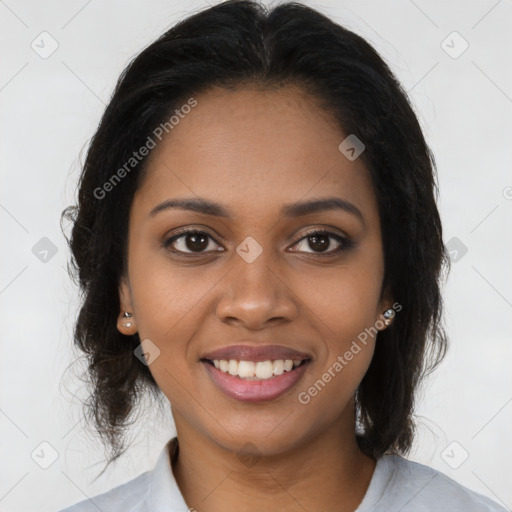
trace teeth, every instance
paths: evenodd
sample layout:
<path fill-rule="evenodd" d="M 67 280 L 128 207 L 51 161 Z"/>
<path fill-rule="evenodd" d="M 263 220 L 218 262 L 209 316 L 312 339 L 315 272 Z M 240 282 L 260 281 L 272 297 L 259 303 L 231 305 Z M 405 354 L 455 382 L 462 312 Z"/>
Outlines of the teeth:
<path fill-rule="evenodd" d="M 262 362 L 257 362 L 255 366 L 255 377 L 263 379 L 267 379 L 273 376 L 273 365 L 271 361 L 264 361 Z"/>
<path fill-rule="evenodd" d="M 255 374 L 255 363 L 251 361 L 247 361 L 243 360 L 238 363 L 238 376 L 241 377 L 253 377 Z M 231 360 L 230 363 L 231 365 Z"/>
<path fill-rule="evenodd" d="M 222 371 L 231 375 L 246 379 L 267 379 L 271 378 L 275 375 L 280 375 L 293 369 L 301 364 L 303 360 L 289 360 L 261 361 L 255 362 L 242 360 L 240 361 L 232 359 L 230 360 L 213 360 L 214 367 Z"/>
<path fill-rule="evenodd" d="M 238 361 L 236 360 L 229 360 L 228 365 L 228 370 L 229 374 L 234 375 L 232 376 L 238 375 Z"/>
<path fill-rule="evenodd" d="M 273 374 L 276 375 L 281 375 L 284 371 L 284 360 L 278 360 L 273 362 Z"/>

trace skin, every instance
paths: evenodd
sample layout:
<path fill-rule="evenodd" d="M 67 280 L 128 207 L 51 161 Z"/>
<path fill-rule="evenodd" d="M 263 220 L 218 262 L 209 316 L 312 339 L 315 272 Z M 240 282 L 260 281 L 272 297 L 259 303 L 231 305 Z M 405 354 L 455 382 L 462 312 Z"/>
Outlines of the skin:
<path fill-rule="evenodd" d="M 368 339 L 367 345 L 305 406 L 296 398 L 323 375 L 366 327 L 373 326 L 394 302 L 382 292 L 384 265 L 379 215 L 369 173 L 360 158 L 350 162 L 337 147 L 347 136 L 313 98 L 294 85 L 271 90 L 248 86 L 234 90 L 212 89 L 196 97 L 198 103 L 150 153 L 145 177 L 133 200 L 129 218 L 128 270 L 119 287 L 122 310 L 134 313 L 132 327 L 123 327 L 121 313 L 117 328 L 126 335 L 138 332 L 141 340 L 150 339 L 161 352 L 148 368 L 170 402 L 181 449 L 172 470 L 188 506 L 201 512 L 233 510 L 354 511 L 364 497 L 376 464 L 359 450 L 356 443 L 354 394 L 369 365 L 378 336 Z M 249 340 L 251 344 L 279 344 L 312 354 L 312 363 L 296 386 L 275 400 L 257 403 L 243 403 L 226 396 L 213 384 L 199 359 L 204 352 Z M 364 223 L 356 216 L 343 210 L 322 211 L 290 219 L 281 214 L 282 205 L 332 195 L 349 201 L 363 213 Z M 167 199 L 200 196 L 220 203 L 233 212 L 231 220 L 186 210 L 167 209 L 151 217 L 150 210 Z M 327 258 L 305 233 L 311 228 L 325 229 L 349 238 L 355 245 Z M 182 227 L 198 228 L 213 237 L 194 253 L 185 236 L 165 248 L 162 243 Z M 250 235 L 261 245 L 263 253 L 250 264 L 238 255 L 236 248 Z M 329 238 L 328 253 L 341 246 L 335 238 Z M 247 464 L 240 455 L 255 457 Z M 170 248 L 188 253 L 182 257 Z"/>

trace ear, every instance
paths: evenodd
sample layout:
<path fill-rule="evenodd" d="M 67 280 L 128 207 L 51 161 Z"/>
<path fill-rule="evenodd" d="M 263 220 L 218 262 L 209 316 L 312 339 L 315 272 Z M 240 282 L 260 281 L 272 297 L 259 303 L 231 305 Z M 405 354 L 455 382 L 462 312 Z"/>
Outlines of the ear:
<path fill-rule="evenodd" d="M 130 286 L 127 277 L 122 275 L 118 289 L 120 305 L 121 310 L 118 316 L 117 324 L 117 328 L 120 333 L 126 335 L 131 335 L 136 334 L 137 330 L 132 303 L 132 295 Z"/>
<path fill-rule="evenodd" d="M 379 303 L 379 309 L 375 323 L 375 327 L 380 331 L 385 330 L 394 320 L 397 311 L 401 311 L 401 306 L 398 302 L 394 302 L 389 286 L 382 290 L 381 299 Z"/>

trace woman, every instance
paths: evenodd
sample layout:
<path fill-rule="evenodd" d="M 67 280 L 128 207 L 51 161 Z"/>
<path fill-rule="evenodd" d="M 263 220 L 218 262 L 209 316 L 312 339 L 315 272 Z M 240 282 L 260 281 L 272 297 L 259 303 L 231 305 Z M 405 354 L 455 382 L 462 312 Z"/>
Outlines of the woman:
<path fill-rule="evenodd" d="M 66 511 L 180 511 L 261 510 L 362 512 L 440 510 L 497 511 L 505 509 L 432 469 L 404 459 L 413 442 L 413 401 L 421 378 L 438 365 L 446 349 L 440 290 L 441 274 L 448 265 L 436 201 L 435 163 L 404 91 L 376 51 L 361 38 L 300 3 L 283 4 L 268 12 L 256 2 L 230 0 L 195 14 L 172 28 L 135 58 L 122 75 L 88 151 L 80 184 L 78 206 L 65 212 L 74 222 L 70 244 L 84 298 L 75 330 L 75 342 L 88 355 L 93 392 L 89 411 L 114 460 L 124 451 L 123 430 L 144 389 L 168 398 L 178 434 L 163 448 L 155 468 L 110 491 L 70 507 Z"/>

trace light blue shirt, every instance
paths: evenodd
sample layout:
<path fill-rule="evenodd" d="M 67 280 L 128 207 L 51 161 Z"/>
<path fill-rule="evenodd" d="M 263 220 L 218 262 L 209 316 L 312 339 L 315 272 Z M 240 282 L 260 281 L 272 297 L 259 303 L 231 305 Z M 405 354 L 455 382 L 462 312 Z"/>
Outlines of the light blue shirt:
<path fill-rule="evenodd" d="M 441 473 L 427 466 L 413 462 L 396 455 L 384 455 L 378 460 L 369 486 L 363 500 L 355 512 L 478 512 L 508 512 L 504 508 L 486 497 L 468 489 Z M 185 502 L 173 474 L 169 455 L 176 447 L 176 438 L 172 438 L 163 448 L 153 469 L 145 472 L 131 480 L 104 493 L 78 503 L 59 512 L 186 512 L 190 510 Z"/>

